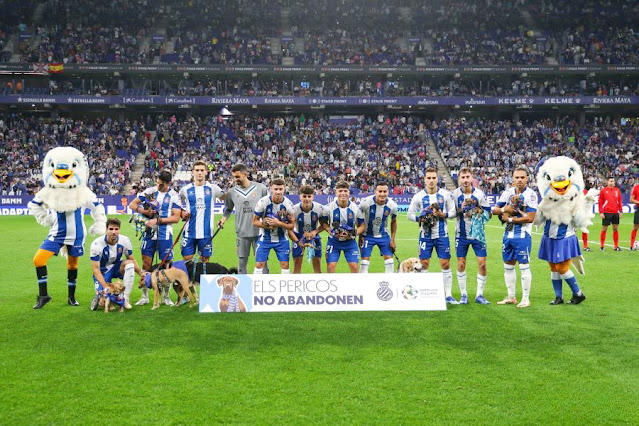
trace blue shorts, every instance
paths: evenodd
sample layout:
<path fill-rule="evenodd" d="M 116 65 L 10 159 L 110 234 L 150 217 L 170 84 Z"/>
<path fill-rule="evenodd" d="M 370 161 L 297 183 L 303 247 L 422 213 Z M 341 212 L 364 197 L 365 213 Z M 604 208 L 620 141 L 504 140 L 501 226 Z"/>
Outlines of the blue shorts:
<path fill-rule="evenodd" d="M 163 240 L 158 240 L 144 239 L 143 237 L 141 244 L 141 254 L 144 256 L 153 257 L 157 250 L 160 260 L 164 260 L 167 255 L 166 260 L 171 260 L 173 257 L 172 248 L 173 244 L 171 239 Z"/>
<path fill-rule="evenodd" d="M 380 256 L 392 256 L 392 252 L 390 248 L 390 236 L 387 236 L 378 238 L 367 236 L 365 236 L 363 246 L 361 250 L 361 256 L 363 257 L 370 258 L 374 247 L 378 245 L 380 252 Z"/>
<path fill-rule="evenodd" d="M 532 248 L 532 239 L 529 234 L 524 238 L 511 239 L 507 238 L 503 238 L 502 254 L 504 262 L 515 260 L 521 264 L 525 264 L 530 263 L 530 255 Z"/>
<path fill-rule="evenodd" d="M 468 250 L 472 246 L 474 252 L 477 257 L 487 257 L 487 245 L 476 239 L 471 239 L 471 240 L 464 238 L 455 238 L 455 244 L 456 256 L 459 258 L 463 258 L 467 257 Z"/>
<path fill-rule="evenodd" d="M 443 237 L 441 238 L 430 239 L 422 238 L 419 239 L 419 257 L 421 260 L 426 259 L 430 259 L 432 255 L 432 250 L 435 249 L 439 259 L 450 259 L 451 255 L 450 252 L 450 243 L 448 237 Z"/>
<path fill-rule="evenodd" d="M 271 249 L 275 250 L 277 258 L 280 262 L 288 262 L 290 254 L 290 249 L 288 240 L 284 239 L 278 242 L 265 242 L 258 240 L 256 247 L 256 262 L 267 262 Z"/>
<path fill-rule="evenodd" d="M 183 237 L 181 243 L 181 256 L 190 256 L 194 255 L 197 250 L 201 257 L 206 257 L 208 258 L 212 256 L 212 237 L 198 239 Z"/>
<path fill-rule="evenodd" d="M 318 236 L 313 239 L 313 241 L 315 248 L 315 258 L 322 258 L 322 245 L 321 238 Z M 303 253 L 302 247 L 301 247 L 296 243 L 292 241 L 292 257 L 295 258 L 302 257 Z"/>
<path fill-rule="evenodd" d="M 55 242 L 48 240 L 44 240 L 40 247 L 41 249 L 49 251 L 58 254 L 61 248 L 65 246 L 65 244 Z M 68 252 L 69 256 L 74 257 L 78 257 L 83 256 L 84 252 L 83 244 L 78 245 L 66 245 Z"/>
<path fill-rule="evenodd" d="M 106 283 L 111 283 L 113 279 L 121 279 L 124 277 L 120 273 L 121 266 L 121 262 L 117 262 L 119 263 L 114 264 L 112 268 L 102 274 Z M 93 277 L 94 285 L 96 291 L 102 291 L 103 289 L 102 285 L 101 285 L 94 275 Z"/>
<path fill-rule="evenodd" d="M 344 256 L 348 264 L 349 263 L 359 263 L 359 249 L 355 240 L 341 241 L 331 238 L 329 238 L 327 242 L 326 251 L 326 259 L 327 263 L 337 263 L 339 260 L 341 252 L 344 252 Z"/>

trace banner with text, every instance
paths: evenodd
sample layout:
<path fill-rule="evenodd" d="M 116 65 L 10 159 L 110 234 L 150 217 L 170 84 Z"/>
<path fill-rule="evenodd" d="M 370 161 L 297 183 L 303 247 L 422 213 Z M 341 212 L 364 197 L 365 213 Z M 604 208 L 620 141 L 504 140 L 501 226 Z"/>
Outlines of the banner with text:
<path fill-rule="evenodd" d="M 441 311 L 446 309 L 443 281 L 442 273 L 396 274 L 373 273 L 369 274 L 310 274 L 298 275 L 284 274 L 262 275 L 202 275 L 200 283 L 200 295 L 199 312 L 204 313 L 235 312 L 293 312 L 316 311 Z"/>

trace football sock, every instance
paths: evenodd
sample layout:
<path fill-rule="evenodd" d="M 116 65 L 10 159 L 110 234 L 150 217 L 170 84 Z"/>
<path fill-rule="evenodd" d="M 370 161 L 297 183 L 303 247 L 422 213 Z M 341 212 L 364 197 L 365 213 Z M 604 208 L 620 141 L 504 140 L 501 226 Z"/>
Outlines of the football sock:
<path fill-rule="evenodd" d="M 290 274 L 290 269 L 282 269 L 281 272 L 281 274 Z"/>
<path fill-rule="evenodd" d="M 47 290 L 47 266 L 39 266 L 41 267 L 36 267 L 36 272 L 38 281 L 39 289 L 39 296 L 46 296 L 48 295 Z"/>
<path fill-rule="evenodd" d="M 130 294 L 132 290 L 134 282 L 135 267 L 131 262 L 125 266 L 125 270 L 123 276 L 123 283 L 125 288 L 124 293 L 125 301 L 129 303 Z"/>
<path fill-rule="evenodd" d="M 582 237 L 583 245 L 584 248 L 588 248 L 588 234 L 584 233 L 582 233 Z"/>
<path fill-rule="evenodd" d="M 263 274 L 263 268 L 259 268 L 255 267 L 254 270 L 253 274 Z"/>
<path fill-rule="evenodd" d="M 619 239 L 619 234 L 618 230 L 614 230 L 616 231 L 613 231 L 613 237 L 614 247 L 616 248 L 618 247 Z"/>
<path fill-rule="evenodd" d="M 631 232 L 631 234 L 630 247 L 634 247 L 634 242 L 635 244 L 637 234 L 637 230 L 635 229 L 634 228 Z"/>
<path fill-rule="evenodd" d="M 483 291 L 484 291 L 487 279 L 487 276 L 483 275 L 477 274 L 477 292 L 476 296 L 478 296 L 483 295 Z"/>
<path fill-rule="evenodd" d="M 422 268 L 421 273 L 428 273 L 428 269 L 426 268 Z"/>
<path fill-rule="evenodd" d="M 605 244 L 606 238 L 606 231 L 601 231 L 600 236 L 600 247 L 603 248 Z"/>
<path fill-rule="evenodd" d="M 581 295 L 581 291 L 577 282 L 576 278 L 574 274 L 570 269 L 569 271 L 561 275 L 561 278 L 564 279 L 571 289 L 574 296 L 575 295 Z"/>
<path fill-rule="evenodd" d="M 452 296 L 452 274 L 450 270 L 451 269 L 445 269 L 447 270 L 442 269 L 443 278 L 445 289 L 445 296 L 448 297 Z"/>
<path fill-rule="evenodd" d="M 386 259 L 384 262 L 385 269 L 385 273 L 393 273 L 394 271 L 394 261 L 391 257 L 391 259 Z"/>
<path fill-rule="evenodd" d="M 558 272 L 551 272 L 551 278 L 553 287 L 555 294 L 556 297 L 561 298 L 563 297 L 562 286 L 561 274 Z"/>
<path fill-rule="evenodd" d="M 508 264 L 504 264 L 504 274 L 505 282 L 507 289 L 509 299 L 514 299 L 516 294 L 515 289 L 516 281 L 516 277 L 515 266 Z"/>
<path fill-rule="evenodd" d="M 532 275 L 530 269 L 530 264 L 520 264 L 519 267 L 521 275 L 522 291 L 522 299 L 525 300 L 529 299 L 530 292 L 532 279 Z"/>
<path fill-rule="evenodd" d="M 360 265 L 359 272 L 360 273 L 368 273 L 368 269 L 370 264 L 370 261 L 366 260 L 362 260 Z"/>
<path fill-rule="evenodd" d="M 68 297 L 70 298 L 74 298 L 75 296 L 75 291 L 77 283 L 78 270 L 76 269 L 70 270 L 72 269 L 68 270 Z"/>
<path fill-rule="evenodd" d="M 142 299 L 147 299 L 147 301 L 149 297 L 148 294 L 148 289 L 146 286 L 142 288 Z"/>
<path fill-rule="evenodd" d="M 467 276 L 466 272 L 463 272 L 457 271 L 457 276 L 460 292 L 463 295 L 467 295 Z"/>

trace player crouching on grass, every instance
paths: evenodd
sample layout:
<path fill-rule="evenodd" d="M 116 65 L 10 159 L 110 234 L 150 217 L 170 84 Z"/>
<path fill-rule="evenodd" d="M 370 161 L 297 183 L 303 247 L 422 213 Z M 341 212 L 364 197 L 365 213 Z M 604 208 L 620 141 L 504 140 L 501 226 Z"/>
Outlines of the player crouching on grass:
<path fill-rule="evenodd" d="M 91 305 L 91 310 L 96 310 L 100 302 L 100 295 L 108 292 L 111 286 L 112 280 L 122 278 L 124 287 L 124 309 L 131 309 L 130 300 L 130 294 L 134 284 L 134 272 L 142 278 L 145 274 L 139 267 L 133 255 L 132 244 L 128 236 L 120 235 L 121 223 L 117 218 L 107 219 L 107 233 L 94 240 L 91 245 L 90 254 L 96 295 Z"/>
<path fill-rule="evenodd" d="M 270 190 L 271 194 L 264 197 L 259 200 L 255 208 L 253 221 L 253 225 L 260 228 L 260 234 L 256 250 L 256 262 L 254 270 L 254 274 L 262 274 L 272 248 L 275 252 L 277 257 L 280 262 L 282 275 L 290 273 L 289 264 L 290 248 L 288 240 L 287 231 L 294 229 L 293 206 L 291 201 L 284 196 L 285 190 L 285 180 L 277 178 L 272 181 Z"/>
<path fill-rule="evenodd" d="M 372 251 L 375 246 L 379 247 L 380 253 L 384 260 L 385 272 L 391 274 L 394 270 L 394 265 L 393 254 L 396 248 L 395 238 L 397 231 L 397 204 L 392 200 L 388 198 L 389 188 L 388 184 L 384 182 L 379 182 L 376 186 L 374 195 L 366 197 L 361 201 L 358 219 L 358 224 L 357 235 L 363 236 L 363 240 L 361 246 L 361 256 L 360 273 L 368 273 Z M 389 217 L 391 233 L 388 232 L 388 221 Z"/>
<path fill-rule="evenodd" d="M 300 188 L 300 203 L 293 206 L 294 225 L 294 229 L 287 232 L 292 241 L 292 254 L 294 261 L 294 273 L 297 274 L 301 273 L 303 255 L 305 249 L 310 258 L 313 266 L 314 273 L 321 273 L 322 244 L 321 239 L 318 234 L 324 229 L 320 226 L 319 220 L 322 215 L 323 209 L 322 205 L 314 202 L 314 188 L 308 185 L 305 185 Z"/>

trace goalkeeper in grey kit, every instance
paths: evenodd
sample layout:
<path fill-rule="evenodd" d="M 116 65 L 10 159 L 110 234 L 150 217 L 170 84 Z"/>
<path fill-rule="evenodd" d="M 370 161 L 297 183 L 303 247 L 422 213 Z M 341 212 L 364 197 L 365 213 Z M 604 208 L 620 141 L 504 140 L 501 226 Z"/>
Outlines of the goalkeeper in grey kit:
<path fill-rule="evenodd" d="M 222 228 L 235 207 L 236 212 L 235 217 L 236 239 L 237 254 L 239 263 L 238 270 L 240 274 L 246 274 L 247 270 L 248 258 L 252 247 L 255 254 L 255 247 L 258 240 L 259 230 L 253 224 L 254 210 L 259 200 L 268 194 L 267 188 L 264 184 L 257 182 L 253 182 L 248 179 L 249 169 L 243 164 L 236 164 L 231 168 L 232 176 L 237 184 L 229 190 L 226 197 L 224 210 L 222 218 L 217 225 Z M 268 273 L 266 266 L 264 273 Z"/>

